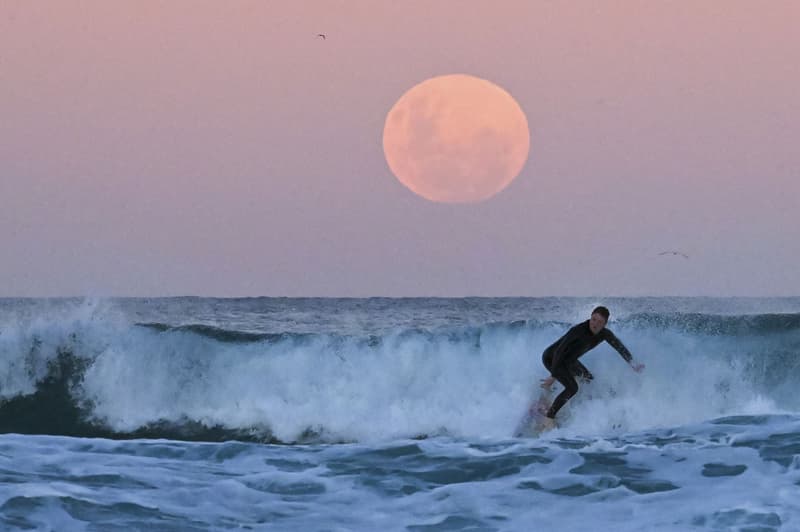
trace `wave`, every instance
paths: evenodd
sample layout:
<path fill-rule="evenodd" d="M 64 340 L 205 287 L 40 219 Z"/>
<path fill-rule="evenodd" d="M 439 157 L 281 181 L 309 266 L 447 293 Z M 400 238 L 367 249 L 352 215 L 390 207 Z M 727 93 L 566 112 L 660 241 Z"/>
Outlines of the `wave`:
<path fill-rule="evenodd" d="M 7 324 L 0 331 L 0 431 L 114 438 L 162 438 L 209 441 L 238 440 L 268 442 L 353 441 L 446 435 L 460 437 L 509 436 L 544 374 L 539 354 L 572 324 L 555 321 L 513 321 L 437 329 L 401 328 L 379 335 L 242 331 L 204 324 L 172 325 L 160 322 L 134 323 L 83 316 Z M 633 429 L 706 420 L 729 415 L 797 412 L 800 404 L 793 387 L 800 375 L 800 314 L 731 315 L 641 313 L 613 322 L 614 330 L 648 369 L 641 376 L 632 373 L 609 347 L 602 346 L 581 359 L 597 376 L 566 408 L 566 426 L 584 432 L 603 432 L 618 428 Z"/>
<path fill-rule="evenodd" d="M 262 333 L 227 329 L 204 324 L 188 324 L 176 326 L 157 322 L 151 323 L 138 323 L 135 325 L 164 333 L 186 332 L 225 343 L 234 343 L 277 342 L 293 338 L 298 339 L 309 336 L 307 333 L 292 333 L 288 332 L 278 333 Z"/>
<path fill-rule="evenodd" d="M 795 332 L 800 330 L 800 313 L 779 313 L 736 315 L 723 315 L 696 313 L 668 313 L 664 314 L 646 313 L 630 315 L 622 323 L 628 326 L 667 329 L 673 329 L 706 335 L 761 335 L 775 333 Z"/>
<path fill-rule="evenodd" d="M 746 335 L 755 336 L 776 333 L 782 334 L 800 331 L 800 313 L 778 313 L 735 315 L 724 315 L 697 313 L 636 313 L 614 322 L 615 327 L 646 329 L 674 330 L 701 335 Z M 166 323 L 152 322 L 135 325 L 165 333 L 187 332 L 225 343 L 242 343 L 296 341 L 313 338 L 319 335 L 286 331 L 265 333 L 229 329 L 202 324 L 171 325 Z M 421 328 L 408 328 L 400 330 L 399 334 L 406 336 L 420 335 L 432 338 L 438 335 L 451 341 L 480 341 L 480 336 L 486 332 L 524 329 L 542 329 L 556 327 L 569 327 L 573 323 L 551 320 L 515 320 L 507 322 L 492 322 L 475 327 L 443 328 L 428 330 Z M 381 342 L 382 336 L 368 335 L 369 341 L 373 346 Z M 340 335 L 328 334 L 329 338 Z"/>

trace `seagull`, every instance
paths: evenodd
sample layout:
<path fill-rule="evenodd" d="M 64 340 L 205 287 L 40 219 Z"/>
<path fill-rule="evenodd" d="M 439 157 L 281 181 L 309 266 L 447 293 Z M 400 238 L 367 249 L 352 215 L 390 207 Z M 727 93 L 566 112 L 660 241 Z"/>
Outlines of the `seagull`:
<path fill-rule="evenodd" d="M 321 37 L 324 41 L 326 39 L 326 35 L 321 33 L 317 34 L 317 37 Z"/>
<path fill-rule="evenodd" d="M 690 258 L 687 254 L 679 251 L 669 250 L 671 251 L 663 251 L 657 254 L 660 256 L 667 255 L 681 256 L 686 259 Z"/>

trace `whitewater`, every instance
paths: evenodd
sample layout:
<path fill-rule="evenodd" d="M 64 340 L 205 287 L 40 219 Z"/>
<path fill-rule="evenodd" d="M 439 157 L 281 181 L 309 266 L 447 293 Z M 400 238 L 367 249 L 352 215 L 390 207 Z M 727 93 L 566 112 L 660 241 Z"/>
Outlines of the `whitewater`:
<path fill-rule="evenodd" d="M 336 299 L 302 298 L 0 299 L 0 528 L 7 530 L 328 530 L 800 530 L 800 327 L 800 298 L 407 298 Z M 647 369 L 638 375 L 605 343 L 580 359 L 596 375 L 560 413 L 560 428 L 536 438 L 513 438 L 513 432 L 546 375 L 541 352 L 600 303 L 613 314 L 608 325 Z"/>

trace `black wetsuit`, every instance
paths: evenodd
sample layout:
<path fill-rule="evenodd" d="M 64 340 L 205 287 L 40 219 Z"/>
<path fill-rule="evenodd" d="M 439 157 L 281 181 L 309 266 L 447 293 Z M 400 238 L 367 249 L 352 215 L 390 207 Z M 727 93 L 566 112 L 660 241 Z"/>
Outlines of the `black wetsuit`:
<path fill-rule="evenodd" d="M 615 336 L 611 330 L 604 328 L 596 335 L 591 332 L 588 320 L 574 326 L 563 336 L 544 351 L 542 357 L 543 363 L 553 377 L 557 379 L 565 388 L 556 398 L 547 413 L 547 417 L 554 418 L 559 409 L 578 391 L 578 385 L 575 379 L 576 376 L 588 380 L 593 379 L 593 375 L 577 360 L 584 354 L 604 341 L 608 342 L 629 364 L 632 359 L 632 355 L 619 339 Z"/>

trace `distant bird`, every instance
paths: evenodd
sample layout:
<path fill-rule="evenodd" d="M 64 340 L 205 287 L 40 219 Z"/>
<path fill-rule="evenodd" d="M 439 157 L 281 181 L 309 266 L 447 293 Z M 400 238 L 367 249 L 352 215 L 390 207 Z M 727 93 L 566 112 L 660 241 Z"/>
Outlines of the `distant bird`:
<path fill-rule="evenodd" d="M 316 35 L 318 36 L 316 37 L 320 37 L 324 40 L 326 39 L 326 35 L 321 33 Z"/>
<path fill-rule="evenodd" d="M 686 259 L 690 258 L 687 254 L 679 251 L 669 250 L 671 251 L 663 251 L 657 254 L 660 256 L 666 255 L 681 256 Z"/>

